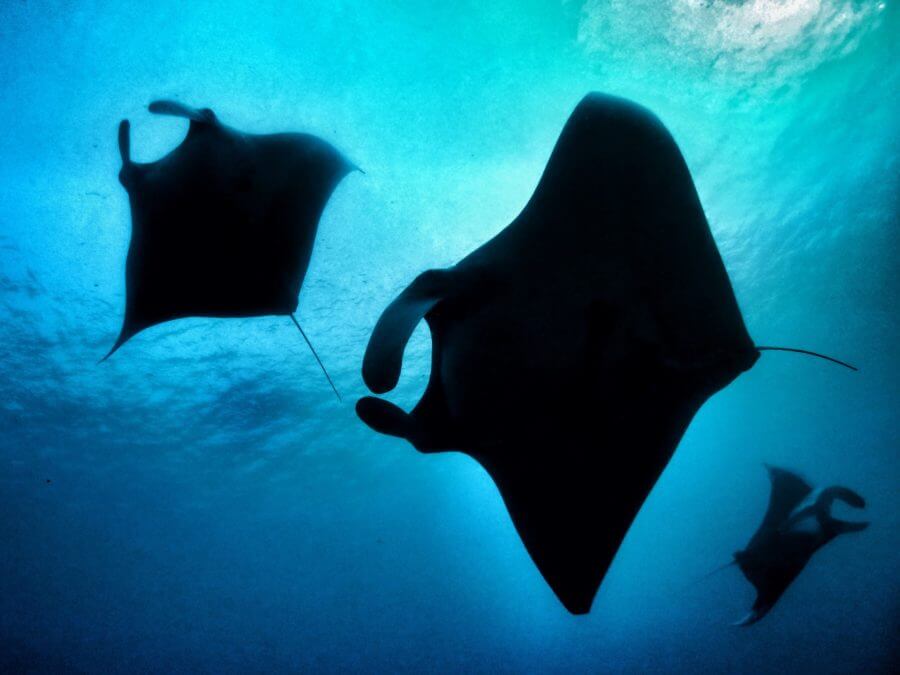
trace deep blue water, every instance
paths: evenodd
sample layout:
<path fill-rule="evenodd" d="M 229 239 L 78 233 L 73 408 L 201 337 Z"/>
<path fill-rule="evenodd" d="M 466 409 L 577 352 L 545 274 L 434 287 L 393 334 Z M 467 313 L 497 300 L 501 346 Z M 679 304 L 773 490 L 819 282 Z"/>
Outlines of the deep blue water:
<path fill-rule="evenodd" d="M 285 670 L 559 672 L 887 672 L 900 656 L 900 365 L 900 228 L 900 9 L 894 0 L 627 0 L 463 2 L 41 2 L 5 0 L 0 15 L 0 670 L 110 672 L 268 672 Z M 406 443 L 373 434 L 356 419 L 351 402 L 365 392 L 358 369 L 368 335 L 381 309 L 418 271 L 454 262 L 505 226 L 527 201 L 568 112 L 591 89 L 624 95 L 652 108 L 670 128 L 687 159 L 752 336 L 760 343 L 798 346 L 832 353 L 861 365 L 857 374 L 810 359 L 771 353 L 701 410 L 630 531 L 587 617 L 573 617 L 557 602 L 529 559 L 488 476 L 464 454 L 419 455 Z M 144 106 L 160 96 L 213 108 L 226 123 L 248 131 L 304 130 L 325 137 L 366 170 L 343 181 L 324 214 L 298 314 L 348 402 L 338 402 L 288 319 L 179 320 L 143 332 L 106 363 L 96 365 L 118 333 L 124 301 L 124 257 L 131 231 L 126 194 L 117 181 L 116 124 L 130 117 L 134 157 L 145 162 L 166 154 L 185 134 L 184 120 L 150 116 Z M 752 602 L 752 589 L 734 568 L 691 585 L 743 545 L 760 519 L 769 492 L 762 461 L 797 469 L 817 484 L 846 483 L 866 496 L 871 528 L 823 548 L 768 618 L 748 630 L 730 627 Z M 395 400 L 411 405 L 424 388 L 430 345 L 419 328 Z"/>

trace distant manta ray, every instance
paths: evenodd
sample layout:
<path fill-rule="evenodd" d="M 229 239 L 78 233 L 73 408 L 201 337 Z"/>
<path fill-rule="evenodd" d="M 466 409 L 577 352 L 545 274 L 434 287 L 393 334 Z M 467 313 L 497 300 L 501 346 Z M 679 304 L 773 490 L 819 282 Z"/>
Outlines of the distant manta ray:
<path fill-rule="evenodd" d="M 849 488 L 837 486 L 815 490 L 801 478 L 792 472 L 767 465 L 771 486 L 768 508 L 762 522 L 745 549 L 734 554 L 734 562 L 757 591 L 757 597 L 750 612 L 734 625 L 747 626 L 760 620 L 768 613 L 807 564 L 814 553 L 840 534 L 862 531 L 868 526 L 869 522 L 848 522 L 833 517 L 830 512 L 833 501 L 839 500 L 855 508 L 864 509 L 866 500 Z"/>
<path fill-rule="evenodd" d="M 105 360 L 137 333 L 155 324 L 183 317 L 244 317 L 268 315 L 289 315 L 303 336 L 333 388 L 332 381 L 294 315 L 302 283 L 309 264 L 320 217 L 335 187 L 355 167 L 327 142 L 309 134 L 285 133 L 262 135 L 243 133 L 221 123 L 211 109 L 195 109 L 169 100 L 150 103 L 150 112 L 187 118 L 191 122 L 184 142 L 160 160 L 142 165 L 130 159 L 129 121 L 121 121 L 118 138 L 122 162 L 120 181 L 129 193 L 132 217 L 132 236 L 126 264 L 126 308 L 121 332 Z"/>
<path fill-rule="evenodd" d="M 423 317 L 432 335 L 431 375 L 425 394 L 410 414 L 380 398 L 366 397 L 357 402 L 358 417 L 376 431 L 406 439 L 423 453 L 457 449 L 472 456 L 489 472 L 532 559 L 563 604 L 573 613 L 586 613 L 624 535 L 698 409 L 712 395 L 754 364 L 761 350 L 750 339 L 685 162 L 670 134 L 651 112 L 629 101 L 594 93 L 581 100 L 564 127 L 533 196 L 518 217 L 499 234 L 451 268 L 425 271 L 385 309 L 374 329 L 363 360 L 362 376 L 373 393 L 385 393 L 397 385 L 405 344 Z"/>

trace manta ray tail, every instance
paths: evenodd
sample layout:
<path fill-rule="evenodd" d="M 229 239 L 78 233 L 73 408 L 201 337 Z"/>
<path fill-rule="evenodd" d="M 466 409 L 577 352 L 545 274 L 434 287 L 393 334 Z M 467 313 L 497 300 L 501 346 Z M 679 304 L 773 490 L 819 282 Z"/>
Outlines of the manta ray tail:
<path fill-rule="evenodd" d="M 730 561 L 718 566 L 706 573 L 684 585 L 680 592 L 684 592 L 700 583 L 701 582 L 715 575 L 720 572 L 733 566 L 737 565 L 736 558 Z"/>
<path fill-rule="evenodd" d="M 823 359 L 845 367 L 854 371 L 858 371 L 858 368 L 850 364 L 832 357 L 819 353 L 803 349 L 772 346 L 758 346 L 755 348 L 759 351 L 780 351 L 798 353 Z"/>
<path fill-rule="evenodd" d="M 697 582 L 707 579 L 722 571 L 736 565 L 738 560 L 734 559 L 717 567 L 708 572 L 699 578 Z"/>
<path fill-rule="evenodd" d="M 290 317 L 309 347 L 314 357 L 318 363 L 327 380 L 337 397 L 339 401 L 343 400 L 332 380 L 311 342 L 303 330 L 293 313 L 291 313 Z"/>

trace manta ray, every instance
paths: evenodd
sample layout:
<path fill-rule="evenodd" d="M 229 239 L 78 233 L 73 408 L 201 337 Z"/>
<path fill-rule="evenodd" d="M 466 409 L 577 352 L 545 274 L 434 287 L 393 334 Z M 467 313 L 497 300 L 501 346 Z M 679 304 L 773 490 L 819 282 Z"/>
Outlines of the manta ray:
<path fill-rule="evenodd" d="M 757 591 L 757 596 L 750 612 L 734 625 L 743 626 L 750 625 L 762 619 L 772 608 L 810 560 L 813 554 L 840 534 L 864 530 L 870 523 L 843 521 L 832 516 L 830 510 L 834 500 L 840 500 L 854 508 L 863 509 L 866 501 L 852 489 L 837 486 L 815 490 L 801 478 L 792 472 L 767 465 L 771 486 L 768 507 L 762 522 L 745 549 L 734 554 L 734 562 Z"/>
<path fill-rule="evenodd" d="M 516 219 L 497 235 L 452 267 L 425 271 L 389 304 L 373 328 L 361 370 L 369 390 L 382 395 L 398 383 L 405 345 L 420 319 L 427 321 L 432 341 L 431 374 L 423 397 L 410 413 L 383 399 L 367 396 L 357 402 L 357 415 L 375 431 L 405 439 L 423 453 L 456 450 L 470 455 L 490 473 L 531 558 L 565 607 L 574 614 L 588 613 L 596 592 L 628 528 L 698 409 L 708 398 L 755 364 L 761 349 L 750 338 L 684 159 L 669 132 L 649 110 L 620 98 L 594 93 L 581 100 L 564 126 L 533 195 Z"/>
<path fill-rule="evenodd" d="M 318 359 L 295 317 L 298 295 L 310 261 L 319 220 L 329 198 L 340 181 L 356 167 L 326 141 L 306 133 L 280 133 L 263 135 L 244 133 L 223 124 L 210 108 L 196 109 L 171 101 L 155 101 L 148 106 L 151 113 L 184 117 L 190 121 L 188 133 L 180 145 L 158 161 L 138 164 L 130 158 L 130 126 L 128 120 L 120 122 L 118 138 L 122 167 L 118 177 L 130 196 L 132 235 L 126 263 L 126 300 L 124 320 L 119 337 L 104 360 L 140 331 L 165 321 L 191 316 L 214 317 L 246 317 L 268 315 L 289 315 Z"/>

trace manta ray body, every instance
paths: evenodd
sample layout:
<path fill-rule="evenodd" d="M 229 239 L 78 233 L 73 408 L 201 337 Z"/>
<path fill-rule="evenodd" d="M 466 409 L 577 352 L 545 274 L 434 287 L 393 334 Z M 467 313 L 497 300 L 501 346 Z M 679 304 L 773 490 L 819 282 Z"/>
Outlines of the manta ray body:
<path fill-rule="evenodd" d="M 216 317 L 244 317 L 268 315 L 293 315 L 310 259 L 320 217 L 335 187 L 355 166 L 326 141 L 308 134 L 284 133 L 261 135 L 244 133 L 222 124 L 212 110 L 191 108 L 172 101 L 157 101 L 148 106 L 151 112 L 190 119 L 188 134 L 177 148 L 155 163 L 135 163 L 130 157 L 129 121 L 121 121 L 118 138 L 122 164 L 119 178 L 129 195 L 132 218 L 132 236 L 126 264 L 126 305 L 122 329 L 107 358 L 138 332 L 164 321 L 191 316 Z"/>
<path fill-rule="evenodd" d="M 580 102 L 565 125 L 535 191 L 520 215 L 495 237 L 450 268 L 425 271 L 387 307 L 374 328 L 363 362 L 363 379 L 375 394 L 390 391 L 398 382 L 404 347 L 417 323 L 424 318 L 432 335 L 431 375 L 424 396 L 409 414 L 386 400 L 367 396 L 357 403 L 358 416 L 374 430 L 406 439 L 422 452 L 461 450 L 476 459 L 492 476 L 529 554 L 562 603 L 572 612 L 585 614 L 626 532 L 696 412 L 707 399 L 753 365 L 760 355 L 747 331 L 687 167 L 671 135 L 654 115 L 631 101 L 593 93 Z"/>
<path fill-rule="evenodd" d="M 868 522 L 849 522 L 832 517 L 830 510 L 835 500 L 839 500 L 855 508 L 865 508 L 865 500 L 850 488 L 836 486 L 815 490 L 799 476 L 786 470 L 767 465 L 771 486 L 770 500 L 764 519 L 744 550 L 734 553 L 734 560 L 748 581 L 756 588 L 757 596 L 750 612 L 735 625 L 746 626 L 757 622 L 768 613 L 807 564 L 815 552 L 841 534 L 862 531 L 868 526 Z"/>

